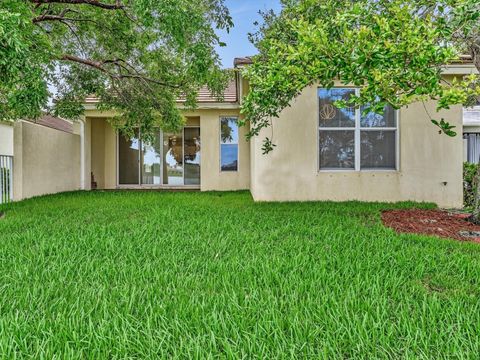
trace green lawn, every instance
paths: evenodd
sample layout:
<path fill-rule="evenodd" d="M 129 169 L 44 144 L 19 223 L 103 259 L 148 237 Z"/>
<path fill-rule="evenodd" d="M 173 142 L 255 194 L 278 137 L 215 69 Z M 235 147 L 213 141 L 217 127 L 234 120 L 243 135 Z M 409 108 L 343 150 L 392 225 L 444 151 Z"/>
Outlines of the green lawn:
<path fill-rule="evenodd" d="M 6 215 L 0 222 L 0 352 L 2 358 L 62 359 L 173 358 L 326 358 L 330 359 L 421 358 L 477 358 L 480 353 L 480 245 L 413 235 L 398 235 L 380 224 L 380 209 L 414 206 L 410 204 L 316 203 L 254 203 L 248 193 L 93 192 L 64 194 L 33 199 L 4 207 Z"/>

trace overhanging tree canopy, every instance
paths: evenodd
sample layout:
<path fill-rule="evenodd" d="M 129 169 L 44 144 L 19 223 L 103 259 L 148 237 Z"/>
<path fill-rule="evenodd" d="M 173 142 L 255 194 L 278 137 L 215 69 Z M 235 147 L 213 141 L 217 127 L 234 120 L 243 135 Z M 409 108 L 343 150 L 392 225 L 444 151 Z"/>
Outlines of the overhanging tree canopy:
<path fill-rule="evenodd" d="M 480 94 L 479 77 L 475 76 L 449 83 L 441 77 L 443 67 L 463 53 L 470 54 L 480 70 L 480 3 L 476 0 L 444 0 L 440 1 L 420 0 L 283 0 L 284 8 L 280 14 L 266 13 L 265 24 L 252 38 L 261 53 L 254 57 L 254 64 L 245 69 L 245 74 L 250 82 L 250 92 L 245 99 L 242 111 L 251 124 L 249 136 L 257 136 L 307 86 L 318 83 L 328 89 L 337 81 L 361 88 L 360 95 L 351 97 L 348 102 L 338 102 L 338 106 L 365 106 L 365 110 L 381 113 L 388 103 L 397 109 L 416 101 L 438 100 L 438 109 L 447 108 L 453 104 L 469 104 Z M 453 128 L 446 119 L 432 119 L 446 135 L 455 135 Z M 266 154 L 273 149 L 274 143 L 271 138 L 265 138 L 263 149 Z"/>
<path fill-rule="evenodd" d="M 202 86 L 206 86 L 216 95 L 220 96 L 227 83 L 229 74 L 221 69 L 219 58 L 215 51 L 215 46 L 222 45 L 215 32 L 215 28 L 228 29 L 233 25 L 228 10 L 220 0 L 1 0 L 0 5 L 0 120 L 12 120 L 23 118 L 36 118 L 46 109 L 57 115 L 69 118 L 77 117 L 82 111 L 82 100 L 89 95 L 98 96 L 102 109 L 116 109 L 121 116 L 121 128 L 129 134 L 139 125 L 146 134 L 157 126 L 167 129 L 178 129 L 182 124 L 182 117 L 175 103 L 177 98 L 184 97 L 187 106 L 194 107 L 197 93 Z M 53 104 L 49 104 L 49 85 L 56 90 Z"/>

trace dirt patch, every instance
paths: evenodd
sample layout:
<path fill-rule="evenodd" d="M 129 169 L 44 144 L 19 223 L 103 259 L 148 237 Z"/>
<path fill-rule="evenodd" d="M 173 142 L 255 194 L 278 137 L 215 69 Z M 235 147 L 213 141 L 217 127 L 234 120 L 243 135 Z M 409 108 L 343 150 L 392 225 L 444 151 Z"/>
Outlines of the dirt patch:
<path fill-rule="evenodd" d="M 475 225 L 467 220 L 468 215 L 439 210 L 428 210 L 411 209 L 407 210 L 390 210 L 382 212 L 382 220 L 385 226 L 389 227 L 400 233 L 412 233 L 439 236 L 437 237 L 456 239 L 462 241 L 472 241 L 480 243 L 480 226 Z"/>
<path fill-rule="evenodd" d="M 4 218 L 5 215 L 3 211 L 2 213 L 0 210 L 0 219 Z"/>

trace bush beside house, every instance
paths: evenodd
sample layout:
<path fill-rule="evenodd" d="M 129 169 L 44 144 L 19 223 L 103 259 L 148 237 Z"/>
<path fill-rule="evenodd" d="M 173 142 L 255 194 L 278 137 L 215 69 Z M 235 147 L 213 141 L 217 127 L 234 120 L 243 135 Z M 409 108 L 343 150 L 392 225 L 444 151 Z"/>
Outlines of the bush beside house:
<path fill-rule="evenodd" d="M 479 164 L 474 164 L 465 162 L 464 165 L 464 207 L 468 208 L 472 208 L 474 206 L 475 198 L 475 194 L 477 186 L 475 179 L 475 176 L 478 170 Z"/>

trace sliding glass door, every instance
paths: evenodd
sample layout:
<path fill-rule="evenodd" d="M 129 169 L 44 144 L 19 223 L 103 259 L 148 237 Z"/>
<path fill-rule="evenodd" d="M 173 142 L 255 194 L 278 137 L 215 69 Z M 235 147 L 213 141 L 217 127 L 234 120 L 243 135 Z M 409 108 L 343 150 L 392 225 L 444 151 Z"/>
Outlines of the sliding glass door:
<path fill-rule="evenodd" d="M 123 186 L 171 186 L 200 185 L 200 127 L 187 127 L 180 133 L 163 133 L 159 131 L 151 142 L 142 141 L 140 134 L 136 132 L 133 138 L 126 138 L 122 135 L 118 135 L 118 185 Z"/>
<path fill-rule="evenodd" d="M 200 185 L 200 128 L 185 128 L 184 131 L 184 185 Z"/>
<path fill-rule="evenodd" d="M 183 173 L 184 169 L 183 164 L 183 138 L 182 134 L 165 133 L 163 136 L 163 142 L 164 156 L 163 161 L 163 185 L 179 186 L 184 185 L 183 178 Z"/>
<path fill-rule="evenodd" d="M 151 185 L 161 185 L 161 134 L 159 133 L 155 135 L 152 143 L 148 143 L 142 142 L 142 174 L 141 172 L 142 180 L 142 184 Z"/>
<path fill-rule="evenodd" d="M 139 185 L 139 171 L 140 141 L 138 131 L 135 131 L 135 135 L 131 138 L 127 138 L 123 136 L 118 136 L 118 159 L 119 165 L 118 179 L 119 185 Z"/>

